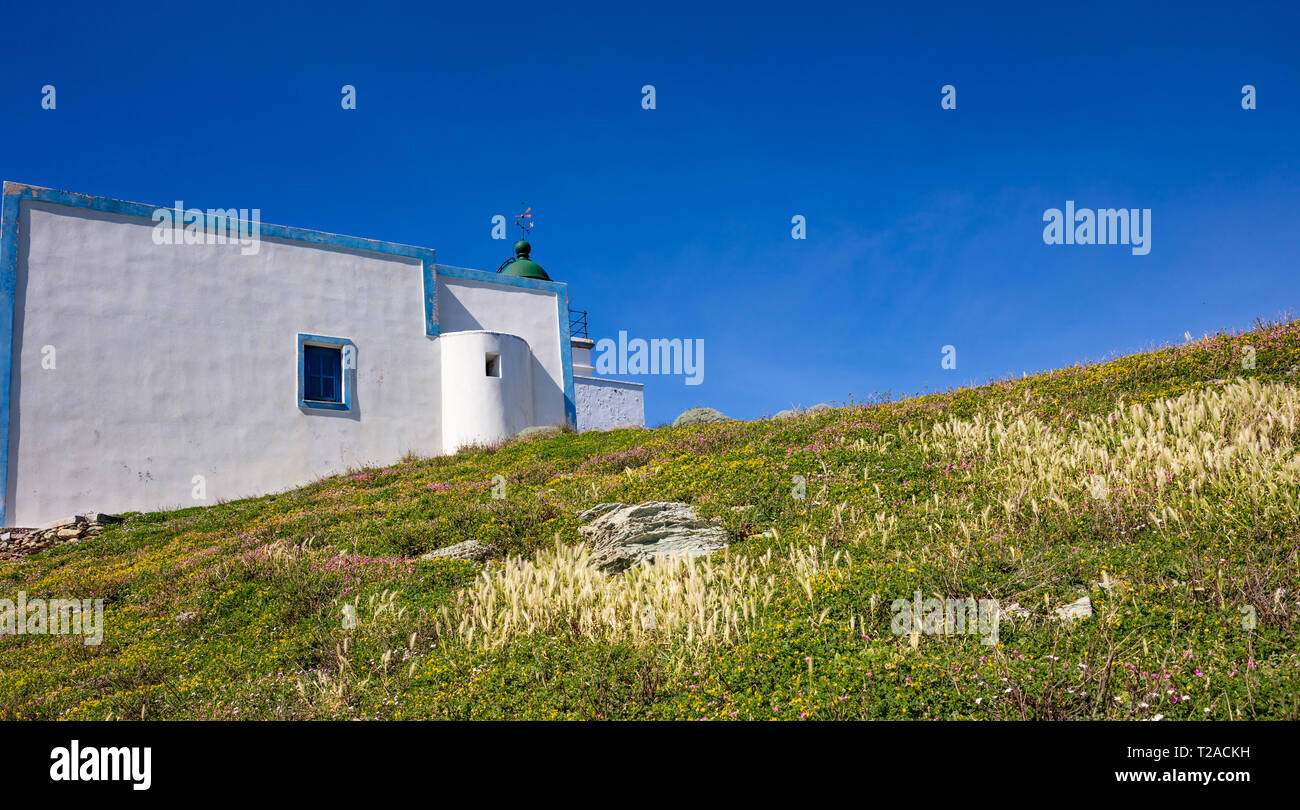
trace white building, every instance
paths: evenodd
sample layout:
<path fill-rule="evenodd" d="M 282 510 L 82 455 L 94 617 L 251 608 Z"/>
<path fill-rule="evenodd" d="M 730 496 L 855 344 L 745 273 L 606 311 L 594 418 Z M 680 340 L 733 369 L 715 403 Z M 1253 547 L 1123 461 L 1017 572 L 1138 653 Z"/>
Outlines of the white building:
<path fill-rule="evenodd" d="M 162 208 L 5 182 L 0 213 L 0 381 L 0 525 L 35 526 L 89 509 L 117 512 L 199 505 L 282 490 L 355 467 L 396 463 L 406 452 L 428 456 L 510 436 L 529 426 L 570 425 L 583 431 L 644 422 L 643 396 L 638 384 L 597 379 L 591 373 L 590 340 L 571 337 L 567 285 L 549 280 L 521 242 L 517 261 L 496 273 L 437 265 L 434 250 L 261 223 L 245 212 Z"/>

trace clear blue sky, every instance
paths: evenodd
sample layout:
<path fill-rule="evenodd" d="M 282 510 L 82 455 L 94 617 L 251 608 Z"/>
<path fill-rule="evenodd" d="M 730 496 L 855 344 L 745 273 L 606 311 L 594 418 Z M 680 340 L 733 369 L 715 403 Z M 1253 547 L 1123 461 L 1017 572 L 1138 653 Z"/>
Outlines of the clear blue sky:
<path fill-rule="evenodd" d="M 945 388 L 1107 356 L 1300 308 L 1296 243 L 1300 230 L 1300 14 L 1292 3 L 1175 4 L 1138 10 L 1136 4 L 918 5 L 883 12 L 863 4 L 685 5 L 604 3 L 556 12 L 544 4 L 414 4 L 404 9 L 371 2 L 279 12 L 273 4 L 168 4 L 119 10 L 107 4 L 9 3 L 2 19 L 7 62 L 0 84 L 0 178 L 154 204 L 261 208 L 263 221 L 433 247 L 444 263 L 492 270 L 509 254 L 508 242 L 491 240 L 491 215 L 514 215 L 522 198 L 534 207 L 533 258 L 570 286 L 572 305 L 591 312 L 592 336 L 699 338 L 705 341 L 705 383 L 688 388 L 680 377 L 643 377 L 651 425 L 700 403 L 748 418 L 791 406 Z M 1139 257 L 1123 246 L 1048 246 L 1042 241 L 1043 212 L 1070 199 L 1083 208 L 1152 208 L 1152 251 Z M 357 110 L 340 109 L 340 86 L 357 87 Z M 940 110 L 940 87 L 957 87 L 957 110 Z M 1258 110 L 1241 109 L 1243 84 L 1257 86 Z M 57 87 L 57 110 L 42 111 L 40 87 Z M 942 370 L 940 348 L 956 346 L 958 370 Z M 795 214 L 807 217 L 807 240 L 790 238 Z M 656 86 L 657 110 L 641 109 L 644 84 Z"/>

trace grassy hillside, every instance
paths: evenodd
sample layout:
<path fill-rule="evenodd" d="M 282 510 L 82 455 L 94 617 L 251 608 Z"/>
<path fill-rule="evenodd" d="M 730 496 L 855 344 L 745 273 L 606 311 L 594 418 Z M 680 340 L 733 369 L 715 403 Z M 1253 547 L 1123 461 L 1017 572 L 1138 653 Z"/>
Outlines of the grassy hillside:
<path fill-rule="evenodd" d="M 853 719 L 1300 718 L 1296 630 L 1300 590 L 1299 323 L 1293 322 L 976 388 L 776 420 L 553 436 L 333 477 L 285 494 L 165 513 L 133 515 L 96 538 L 0 565 L 0 596 L 104 598 L 105 640 L 96 648 L 75 637 L 0 637 L 0 719 L 471 718 Z M 726 552 L 688 566 L 663 565 L 607 579 L 584 566 L 576 513 L 598 503 L 682 500 L 723 521 L 734 542 Z M 1030 614 L 1000 623 L 997 646 L 974 635 L 895 635 L 892 603 L 920 591 L 925 598 L 998 599 Z M 513 558 L 489 563 L 420 560 L 419 554 L 470 538 L 497 545 Z M 1089 595 L 1095 615 L 1072 623 L 1053 618 L 1053 609 Z M 506 498 L 491 497 L 496 475 L 506 479 Z M 1241 368 L 1245 346 L 1254 347 L 1256 368 Z"/>

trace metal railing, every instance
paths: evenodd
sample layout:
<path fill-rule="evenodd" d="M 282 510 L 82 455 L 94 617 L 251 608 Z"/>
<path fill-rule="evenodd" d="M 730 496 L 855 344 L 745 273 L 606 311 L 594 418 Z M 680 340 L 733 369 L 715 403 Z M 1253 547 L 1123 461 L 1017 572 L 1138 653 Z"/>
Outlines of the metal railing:
<path fill-rule="evenodd" d="M 571 337 L 589 339 L 588 330 L 588 311 L 570 310 L 570 333 Z"/>

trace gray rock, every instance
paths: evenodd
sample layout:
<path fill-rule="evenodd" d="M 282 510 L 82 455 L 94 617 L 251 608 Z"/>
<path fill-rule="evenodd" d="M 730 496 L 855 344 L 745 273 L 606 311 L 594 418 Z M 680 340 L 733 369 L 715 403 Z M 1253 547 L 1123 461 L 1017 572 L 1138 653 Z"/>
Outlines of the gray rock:
<path fill-rule="evenodd" d="M 705 407 L 688 409 L 679 415 L 673 423 L 673 426 L 679 426 L 701 424 L 713 422 L 732 421 L 729 417 L 714 409 Z"/>
<path fill-rule="evenodd" d="M 553 435 L 561 432 L 561 428 L 554 426 L 530 426 L 520 431 L 515 438 L 522 440 L 526 440 L 536 437 Z"/>
<path fill-rule="evenodd" d="M 1090 599 L 1087 595 L 1069 604 L 1056 609 L 1055 612 L 1056 617 L 1063 620 L 1071 621 L 1092 616 L 1093 611 Z"/>
<path fill-rule="evenodd" d="M 790 409 L 786 409 L 778 412 L 771 418 L 776 419 L 786 419 L 793 418 L 799 415 L 798 411 Z"/>
<path fill-rule="evenodd" d="M 653 501 L 629 506 L 620 503 L 599 505 L 582 513 L 579 519 L 588 524 L 579 527 L 595 565 L 608 573 L 617 573 L 643 561 L 668 556 L 690 558 L 707 555 L 725 547 L 728 542 L 727 533 L 719 523 L 700 518 L 694 507 L 683 503 Z"/>
<path fill-rule="evenodd" d="M 425 560 L 448 559 L 466 560 L 480 562 L 487 560 L 496 551 L 495 547 L 481 543 L 475 540 L 469 540 L 427 553 L 420 557 Z"/>
<path fill-rule="evenodd" d="M 808 414 L 817 415 L 827 413 L 832 411 L 834 409 L 828 404 L 824 403 L 820 403 L 808 409 Z"/>
<path fill-rule="evenodd" d="M 624 504 L 613 502 L 600 503 L 578 514 L 579 523 L 588 523 L 600 516 L 615 509 L 622 508 Z"/>
<path fill-rule="evenodd" d="M 122 522 L 122 518 L 104 513 L 96 512 L 87 512 L 77 516 L 79 522 L 100 523 L 104 524 Z"/>

